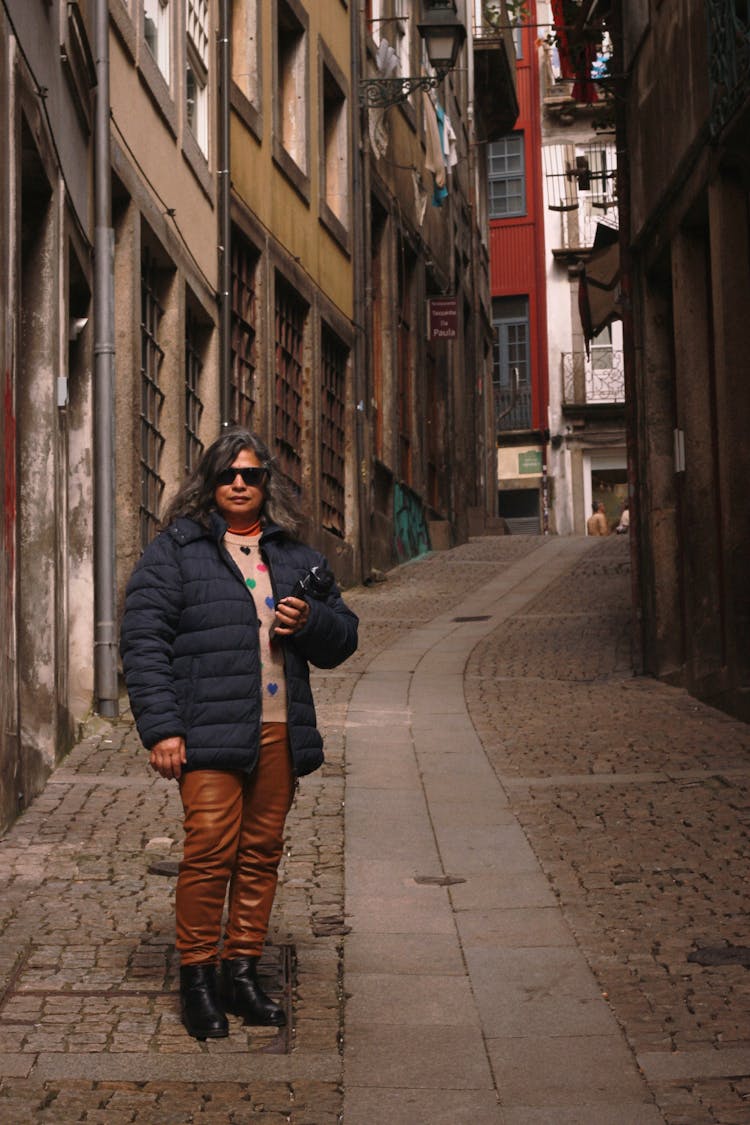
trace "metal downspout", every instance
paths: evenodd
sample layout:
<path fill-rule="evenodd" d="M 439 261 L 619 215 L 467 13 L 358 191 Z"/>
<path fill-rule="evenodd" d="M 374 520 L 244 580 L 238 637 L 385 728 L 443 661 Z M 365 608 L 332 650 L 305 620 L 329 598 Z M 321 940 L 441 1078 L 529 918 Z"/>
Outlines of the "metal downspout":
<path fill-rule="evenodd" d="M 352 163 L 353 237 L 352 258 L 354 291 L 353 304 L 354 345 L 353 352 L 353 393 L 354 399 L 356 492 L 358 507 L 359 571 L 360 581 L 364 581 L 371 573 L 370 544 L 370 508 L 368 494 L 371 466 L 366 447 L 366 431 L 370 411 L 367 391 L 369 359 L 365 323 L 368 313 L 366 294 L 366 230 L 368 226 L 370 198 L 367 168 L 369 159 L 367 110 L 359 105 L 360 82 L 362 75 L 362 13 L 356 7 L 351 13 L 352 139 L 353 159 Z"/>
<path fill-rule="evenodd" d="M 231 69 L 230 16 L 230 0 L 220 0 L 219 57 L 219 244 L 220 332 L 220 412 L 222 430 L 230 425 L 231 419 L 231 195 L 230 138 L 231 119 L 230 94 Z"/>
<path fill-rule="evenodd" d="M 94 194 L 95 216 L 94 257 L 94 426 L 94 687 L 97 713 L 105 717 L 116 717 L 118 713 L 118 684 L 115 570 L 115 478 L 114 361 L 114 235 L 111 218 L 109 43 L 109 16 L 107 0 L 96 0 L 95 21 L 96 74 L 97 78 L 94 137 Z"/>

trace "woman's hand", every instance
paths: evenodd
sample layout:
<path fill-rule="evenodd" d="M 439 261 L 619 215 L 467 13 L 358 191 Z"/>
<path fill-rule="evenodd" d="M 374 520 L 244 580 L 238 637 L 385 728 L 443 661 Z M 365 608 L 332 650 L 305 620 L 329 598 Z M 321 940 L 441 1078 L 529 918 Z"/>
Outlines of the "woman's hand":
<path fill-rule="evenodd" d="M 187 762 L 185 743 L 183 737 L 172 737 L 160 741 L 153 746 L 150 753 L 150 764 L 153 770 L 166 779 L 179 779 L 182 773 L 182 768 Z"/>
<path fill-rule="evenodd" d="M 304 599 L 293 597 L 287 597 L 278 602 L 276 609 L 276 618 L 273 631 L 274 636 L 289 636 L 293 635 L 303 628 L 309 617 L 310 609 L 309 605 Z"/>

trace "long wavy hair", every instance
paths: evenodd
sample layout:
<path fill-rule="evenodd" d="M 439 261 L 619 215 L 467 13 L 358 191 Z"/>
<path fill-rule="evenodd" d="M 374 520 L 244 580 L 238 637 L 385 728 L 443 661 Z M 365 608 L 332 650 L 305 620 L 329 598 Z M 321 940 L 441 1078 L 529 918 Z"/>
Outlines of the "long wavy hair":
<path fill-rule="evenodd" d="M 265 497 L 261 517 L 279 526 L 291 536 L 296 536 L 303 518 L 296 497 L 287 479 L 278 467 L 267 446 L 256 433 L 241 427 L 232 427 L 223 432 L 204 452 L 196 467 L 189 475 L 166 507 L 161 522 L 162 528 L 168 527 L 177 517 L 188 517 L 205 527 L 209 526 L 211 512 L 216 511 L 215 494 L 217 475 L 231 465 L 241 451 L 246 449 L 253 452 L 267 472 L 264 488 Z"/>

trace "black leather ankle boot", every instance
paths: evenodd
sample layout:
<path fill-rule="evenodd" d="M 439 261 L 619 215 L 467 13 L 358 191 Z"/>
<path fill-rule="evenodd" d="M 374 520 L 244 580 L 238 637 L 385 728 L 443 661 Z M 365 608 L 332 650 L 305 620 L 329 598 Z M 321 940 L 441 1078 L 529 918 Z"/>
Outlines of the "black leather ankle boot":
<path fill-rule="evenodd" d="M 180 988 L 182 1021 L 188 1033 L 200 1041 L 209 1038 L 220 1038 L 228 1036 L 228 1022 L 219 1005 L 218 993 L 217 968 L 214 962 L 185 965 L 180 967 Z"/>
<path fill-rule="evenodd" d="M 222 1001 L 226 1011 L 242 1017 L 245 1024 L 255 1026 L 275 1026 L 280 1027 L 286 1025 L 286 1017 L 283 1009 L 266 994 L 260 986 L 257 977 L 258 956 L 222 960 L 221 984 Z"/>

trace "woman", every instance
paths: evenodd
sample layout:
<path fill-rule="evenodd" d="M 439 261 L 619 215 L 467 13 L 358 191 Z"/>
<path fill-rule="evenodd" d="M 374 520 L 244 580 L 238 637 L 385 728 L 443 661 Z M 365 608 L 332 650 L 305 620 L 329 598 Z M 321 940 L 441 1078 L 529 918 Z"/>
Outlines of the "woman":
<path fill-rule="evenodd" d="M 346 607 L 335 584 L 321 597 L 291 596 L 296 582 L 326 560 L 294 537 L 299 520 L 291 491 L 260 438 L 246 429 L 230 429 L 212 444 L 168 507 L 160 535 L 146 548 L 128 584 L 121 637 L 123 668 L 139 735 L 150 754 L 150 766 L 163 777 L 177 779 L 184 811 L 185 842 L 176 890 L 176 942 L 179 952 L 182 1019 L 189 1034 L 199 1039 L 227 1036 L 226 1012 L 241 1016 L 248 1025 L 284 1025 L 284 1011 L 265 994 L 258 983 L 257 966 L 267 932 L 283 844 L 283 829 L 297 780 L 323 763 L 322 740 L 317 728 L 307 663 L 331 669 L 357 649 L 357 617 Z M 229 892 L 220 974 L 217 965 L 226 888 Z"/>

